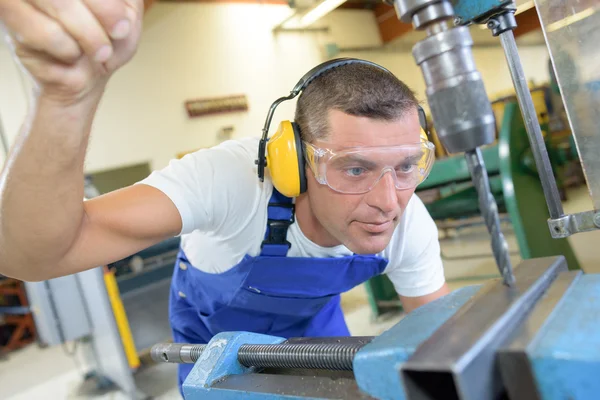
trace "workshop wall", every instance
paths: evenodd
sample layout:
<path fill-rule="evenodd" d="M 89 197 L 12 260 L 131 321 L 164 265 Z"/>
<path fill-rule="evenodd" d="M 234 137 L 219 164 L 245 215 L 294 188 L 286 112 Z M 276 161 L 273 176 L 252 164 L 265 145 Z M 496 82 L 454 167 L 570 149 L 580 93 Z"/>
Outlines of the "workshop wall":
<path fill-rule="evenodd" d="M 117 72 L 110 82 L 96 119 L 86 163 L 86 171 L 95 171 L 149 161 L 152 168 L 161 168 L 178 153 L 216 144 L 218 132 L 225 126 L 235 126 L 234 137 L 259 135 L 270 104 L 277 98 L 287 94 L 305 72 L 326 58 L 325 44 L 333 41 L 345 46 L 376 46 L 381 44 L 374 15 L 366 10 L 341 10 L 329 15 L 321 23 L 329 27 L 329 32 L 289 32 L 273 35 L 271 30 L 293 12 L 286 6 L 250 4 L 168 3 L 157 2 L 145 17 L 143 34 L 139 49 L 132 62 Z M 25 114 L 26 104 L 18 73 L 9 58 L 7 50 L 3 47 L 0 53 L 0 107 L 8 135 L 12 141 Z M 185 100 L 225 96 L 246 93 L 250 111 L 189 119 L 184 106 Z M 274 119 L 293 118 L 294 102 L 287 102 L 278 109 Z"/>

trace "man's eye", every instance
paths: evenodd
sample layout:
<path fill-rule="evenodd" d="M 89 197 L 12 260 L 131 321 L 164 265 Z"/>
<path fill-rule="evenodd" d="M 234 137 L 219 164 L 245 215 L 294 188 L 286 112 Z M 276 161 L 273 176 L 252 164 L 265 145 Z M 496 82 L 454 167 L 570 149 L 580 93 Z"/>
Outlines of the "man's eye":
<path fill-rule="evenodd" d="M 408 163 L 400 166 L 397 170 L 400 172 L 404 173 L 408 173 L 410 172 L 414 169 L 415 165 L 416 164 Z"/>
<path fill-rule="evenodd" d="M 366 169 L 359 167 L 353 167 L 355 168 L 350 168 L 346 169 L 346 174 L 350 176 L 355 177 L 359 176 L 366 171 L 364 170 Z"/>

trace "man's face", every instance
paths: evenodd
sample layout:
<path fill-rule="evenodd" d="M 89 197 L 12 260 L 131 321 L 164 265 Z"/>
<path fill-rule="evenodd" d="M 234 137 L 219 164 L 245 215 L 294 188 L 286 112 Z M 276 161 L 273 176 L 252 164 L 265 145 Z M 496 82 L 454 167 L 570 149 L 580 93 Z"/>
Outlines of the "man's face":
<path fill-rule="evenodd" d="M 386 173 L 369 192 L 362 194 L 347 194 L 336 192 L 326 185 L 317 182 L 311 170 L 307 168 L 307 193 L 312 212 L 319 223 L 335 241 L 339 241 L 356 254 L 374 254 L 380 252 L 387 246 L 398 223 L 415 189 L 397 190 L 394 184 L 394 179 L 390 172 Z M 314 146 L 340 151 L 345 148 L 358 147 L 389 146 L 418 143 L 420 139 L 420 126 L 417 110 L 409 111 L 400 119 L 393 121 L 382 121 L 349 115 L 337 110 L 330 110 L 329 115 L 329 134 L 326 138 L 315 140 Z"/>

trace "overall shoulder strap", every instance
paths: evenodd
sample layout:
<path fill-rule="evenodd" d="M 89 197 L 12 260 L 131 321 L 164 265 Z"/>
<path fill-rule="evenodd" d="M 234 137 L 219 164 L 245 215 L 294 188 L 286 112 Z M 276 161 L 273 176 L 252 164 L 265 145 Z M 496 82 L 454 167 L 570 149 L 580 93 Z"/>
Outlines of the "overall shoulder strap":
<path fill-rule="evenodd" d="M 269 201 L 268 208 L 268 214 L 267 227 L 264 240 L 261 245 L 261 255 L 266 256 L 281 256 L 285 257 L 291 245 L 286 239 L 288 227 L 295 221 L 294 213 L 295 209 L 292 198 L 286 197 L 273 188 L 273 193 Z"/>

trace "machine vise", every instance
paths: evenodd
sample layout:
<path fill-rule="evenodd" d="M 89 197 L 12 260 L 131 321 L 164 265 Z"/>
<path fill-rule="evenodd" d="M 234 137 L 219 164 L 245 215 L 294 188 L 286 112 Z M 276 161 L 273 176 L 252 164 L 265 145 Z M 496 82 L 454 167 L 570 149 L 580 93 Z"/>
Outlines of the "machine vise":
<path fill-rule="evenodd" d="M 515 270 L 516 284 L 508 288 L 499 278 L 480 285 L 467 286 L 411 312 L 392 328 L 376 337 L 284 338 L 245 332 L 226 332 L 215 335 L 208 344 L 158 344 L 152 348 L 152 357 L 160 362 L 195 363 L 181 389 L 186 400 L 237 399 L 463 399 L 481 400 L 505 398 L 512 399 L 597 399 L 600 389 L 600 275 L 568 270 L 564 256 L 524 260 Z"/>

